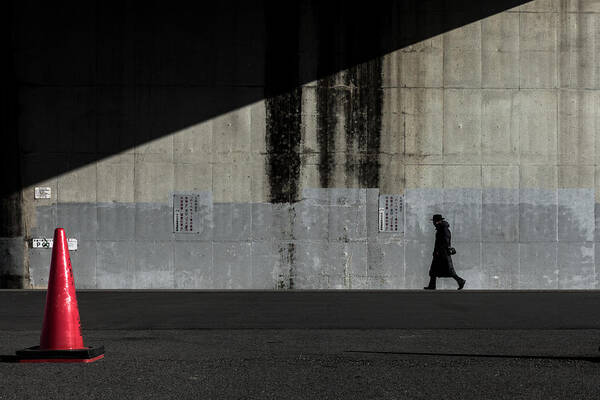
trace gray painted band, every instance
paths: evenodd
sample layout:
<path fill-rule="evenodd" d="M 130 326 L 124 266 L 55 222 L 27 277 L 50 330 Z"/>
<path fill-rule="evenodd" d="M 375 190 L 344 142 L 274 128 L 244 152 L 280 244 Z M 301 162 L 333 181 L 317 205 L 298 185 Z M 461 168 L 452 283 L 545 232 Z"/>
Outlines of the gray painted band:
<path fill-rule="evenodd" d="M 80 251 L 71 254 L 78 288 L 301 289 L 418 289 L 425 285 L 433 247 L 434 229 L 430 221 L 432 213 L 442 213 L 450 223 L 457 254 L 454 259 L 458 274 L 466 278 L 470 289 L 599 289 L 596 263 L 594 190 L 587 189 L 406 189 L 404 197 L 402 233 L 378 232 L 378 189 L 303 189 L 301 201 L 292 204 L 248 203 L 213 203 L 209 193 L 205 191 L 206 206 L 202 210 L 203 229 L 197 234 L 173 233 L 172 207 L 168 204 L 150 203 L 76 203 L 36 207 L 38 225 L 31 230 L 38 235 L 51 235 L 55 227 L 60 226 L 79 241 Z M 51 253 L 43 249 L 29 249 L 32 283 L 37 287 L 45 287 Z M 440 288 L 455 288 L 455 281 L 441 279 Z"/>

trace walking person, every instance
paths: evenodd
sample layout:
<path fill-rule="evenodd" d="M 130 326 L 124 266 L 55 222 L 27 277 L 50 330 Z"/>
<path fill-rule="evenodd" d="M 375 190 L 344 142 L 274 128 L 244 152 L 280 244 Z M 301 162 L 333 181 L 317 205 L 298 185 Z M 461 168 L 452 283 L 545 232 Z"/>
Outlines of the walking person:
<path fill-rule="evenodd" d="M 455 279 L 458 285 L 458 290 L 461 290 L 467 281 L 458 276 L 454 269 L 451 256 L 453 249 L 451 246 L 451 233 L 449 229 L 449 225 L 440 213 L 432 216 L 432 221 L 436 229 L 436 235 L 432 263 L 429 271 L 430 281 L 428 286 L 423 288 L 427 290 L 436 290 L 436 279 L 439 277 L 451 277 Z"/>

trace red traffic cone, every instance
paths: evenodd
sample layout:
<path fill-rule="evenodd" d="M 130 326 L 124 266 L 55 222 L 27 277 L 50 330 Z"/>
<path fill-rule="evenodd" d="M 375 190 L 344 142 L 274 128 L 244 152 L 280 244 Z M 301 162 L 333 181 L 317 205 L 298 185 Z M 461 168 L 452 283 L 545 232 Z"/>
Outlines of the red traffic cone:
<path fill-rule="evenodd" d="M 85 347 L 81 334 L 79 313 L 71 264 L 66 235 L 63 228 L 56 228 L 54 235 L 52 254 L 43 324 L 40 340 L 40 345 L 15 352 L 19 362 L 83 362 L 87 363 L 95 361 L 104 357 L 104 347 Z"/>

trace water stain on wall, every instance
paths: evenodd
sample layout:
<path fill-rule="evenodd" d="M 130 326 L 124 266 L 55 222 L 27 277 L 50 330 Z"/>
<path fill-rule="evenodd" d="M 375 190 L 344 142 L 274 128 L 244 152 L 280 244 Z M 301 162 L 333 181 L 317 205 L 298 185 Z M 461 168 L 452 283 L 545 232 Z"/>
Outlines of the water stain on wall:
<path fill-rule="evenodd" d="M 288 245 L 287 254 L 288 252 L 290 270 L 289 271 L 289 283 L 288 288 L 290 289 L 294 289 L 295 285 L 296 271 L 295 269 L 296 247 L 295 243 L 289 243 Z"/>
<path fill-rule="evenodd" d="M 344 36 L 339 32 L 340 24 L 340 15 L 336 13 L 334 8 L 324 6 L 316 15 L 318 38 L 317 74 L 320 78 L 317 82 L 317 96 L 316 100 L 317 120 L 317 139 L 319 155 L 318 167 L 320 184 L 322 188 L 333 187 L 333 172 L 335 165 L 334 155 L 336 150 L 335 133 L 338 122 L 338 116 L 336 110 L 338 102 L 336 88 L 336 76 L 331 74 L 341 63 L 338 41 Z"/>
<path fill-rule="evenodd" d="M 378 58 L 351 68 L 346 75 L 346 84 L 353 88 L 350 104 L 350 117 L 345 126 L 348 160 L 353 163 L 346 162 L 346 170 L 347 174 L 357 173 L 360 187 L 367 188 L 374 188 L 379 187 L 379 173 L 380 165 L 379 156 L 381 140 L 381 128 L 383 103 L 382 84 L 382 58 Z M 357 158 L 357 163 L 350 158 L 350 154 Z"/>
<path fill-rule="evenodd" d="M 327 77 L 318 81 L 317 86 L 317 139 L 319 155 L 319 162 L 318 166 L 320 185 L 323 189 L 333 186 L 332 177 L 335 164 L 335 132 L 338 121 L 336 111 L 337 95 L 333 88 L 335 84 L 335 77 Z"/>
<path fill-rule="evenodd" d="M 268 179 L 270 192 L 270 202 L 275 203 L 295 202 L 298 196 L 298 184 L 301 160 L 299 150 L 301 139 L 301 100 L 302 90 L 299 86 L 299 6 L 292 4 L 281 4 L 273 2 L 269 7 L 265 7 L 266 33 L 266 49 L 265 86 L 266 108 L 266 174 Z M 289 18 L 281 18 L 283 7 L 289 14 Z"/>
<path fill-rule="evenodd" d="M 344 185 L 352 188 L 357 180 L 360 187 L 378 187 L 380 162 L 379 157 L 383 103 L 382 82 L 382 58 L 377 57 L 369 61 L 346 68 L 342 67 L 352 64 L 348 61 L 355 59 L 359 47 L 366 45 L 377 47 L 380 39 L 375 29 L 365 31 L 358 37 L 352 27 L 355 22 L 333 8 L 325 8 L 318 17 L 319 47 L 317 65 L 320 79 L 317 83 L 317 140 L 319 147 L 319 171 L 321 188 L 335 187 L 332 175 L 335 168 L 335 153 L 340 151 L 336 145 L 336 131 L 343 120 L 345 139 Z M 342 71 L 332 75 L 326 74 L 331 70 Z"/>
<path fill-rule="evenodd" d="M 266 99 L 267 162 L 266 171 L 269 184 L 271 203 L 279 203 L 294 202 L 297 198 L 301 159 L 297 148 L 300 142 L 300 126 L 301 122 L 300 109 L 301 89 L 294 89 L 292 92 Z"/>

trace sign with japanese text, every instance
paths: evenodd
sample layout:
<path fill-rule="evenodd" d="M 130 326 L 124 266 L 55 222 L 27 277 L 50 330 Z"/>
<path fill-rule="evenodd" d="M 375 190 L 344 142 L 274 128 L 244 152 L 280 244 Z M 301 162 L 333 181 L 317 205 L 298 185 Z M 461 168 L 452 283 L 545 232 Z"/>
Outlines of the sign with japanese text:
<path fill-rule="evenodd" d="M 400 232 L 402 225 L 402 219 L 403 199 L 401 195 L 379 195 L 379 232 Z"/>
<path fill-rule="evenodd" d="M 51 249 L 53 246 L 53 239 L 47 238 L 36 238 L 32 239 L 32 248 L 46 248 Z M 72 238 L 68 238 L 67 241 L 69 251 L 73 251 L 77 250 L 78 246 L 77 243 L 77 239 Z"/>
<path fill-rule="evenodd" d="M 199 208 L 199 195 L 195 194 L 174 194 L 173 199 L 173 231 L 176 233 L 199 233 L 199 214 L 198 216 Z"/>
<path fill-rule="evenodd" d="M 34 198 L 37 199 L 51 199 L 51 188 L 49 187 L 35 187 L 34 192 Z"/>

